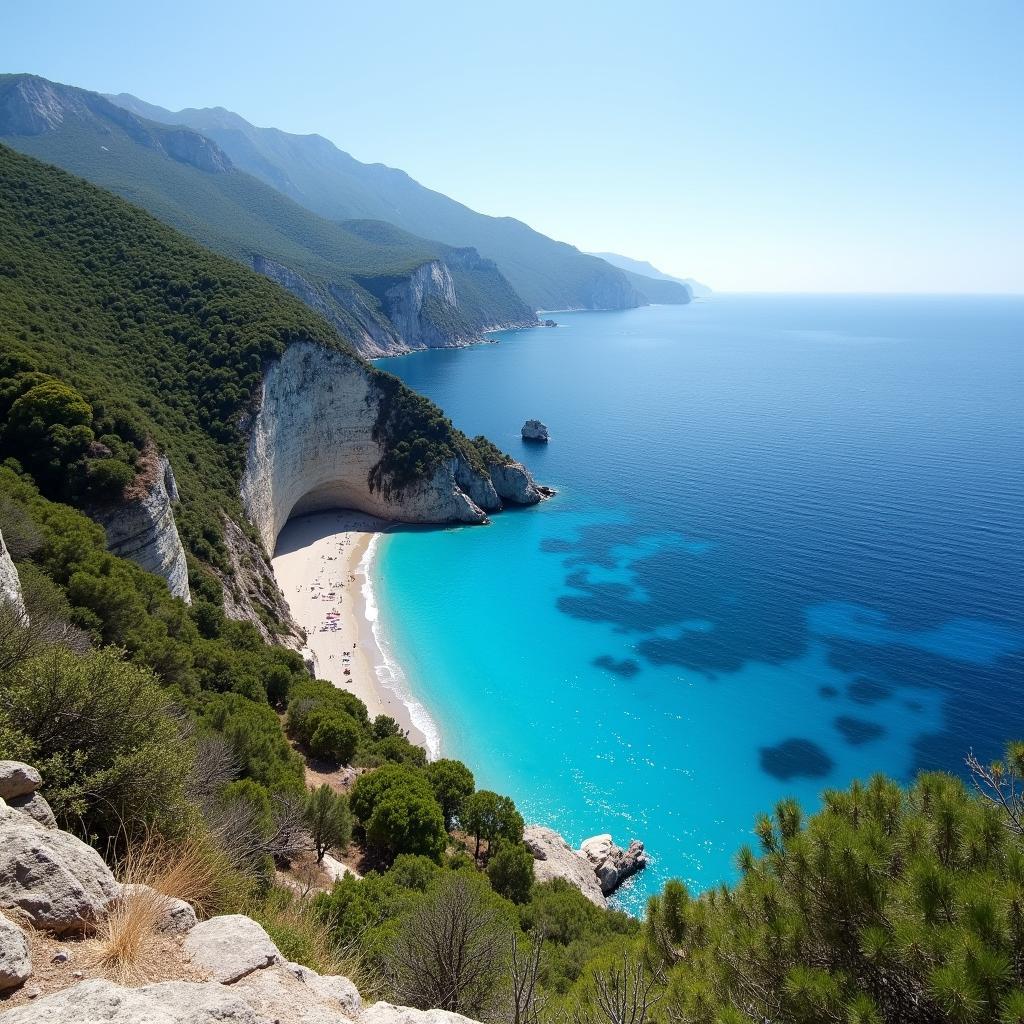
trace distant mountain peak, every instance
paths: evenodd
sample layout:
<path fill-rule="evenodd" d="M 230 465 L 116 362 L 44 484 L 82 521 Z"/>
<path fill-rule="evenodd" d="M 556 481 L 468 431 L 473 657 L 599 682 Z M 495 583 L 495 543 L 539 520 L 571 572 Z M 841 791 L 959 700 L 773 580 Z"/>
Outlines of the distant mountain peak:
<path fill-rule="evenodd" d="M 232 161 L 216 143 L 190 128 L 183 126 L 167 126 L 148 119 L 96 93 L 50 81 L 31 74 L 0 75 L 0 136 L 38 136 L 57 131 L 71 124 L 77 124 L 92 130 L 101 136 L 122 132 L 137 144 L 159 151 L 172 159 L 211 173 L 223 173 L 233 169 Z"/>

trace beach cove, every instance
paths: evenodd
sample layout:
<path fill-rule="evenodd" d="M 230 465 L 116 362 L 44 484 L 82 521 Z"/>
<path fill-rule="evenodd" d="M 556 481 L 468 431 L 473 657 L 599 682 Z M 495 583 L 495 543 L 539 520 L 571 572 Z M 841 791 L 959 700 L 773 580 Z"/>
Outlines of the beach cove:
<path fill-rule="evenodd" d="M 823 789 L 882 771 L 905 780 L 922 767 L 958 771 L 970 746 L 994 757 L 1005 737 L 1024 734 L 1012 691 L 1024 656 L 1024 610 L 1011 582 L 1024 567 L 1012 516 L 1024 492 L 1017 451 L 1024 442 L 1014 404 L 1022 357 L 1013 340 L 1024 319 L 1020 301 L 720 297 L 688 308 L 650 307 L 625 313 L 560 313 L 560 328 L 499 334 L 499 344 L 378 361 L 439 404 L 468 433 L 484 432 L 560 493 L 538 508 L 503 512 L 487 528 L 401 529 L 347 513 L 302 517 L 283 530 L 274 569 L 317 658 L 318 674 L 359 694 L 373 713 L 388 713 L 437 754 L 463 759 L 481 786 L 511 795 L 527 820 L 556 828 L 572 845 L 600 831 L 646 842 L 652 865 L 615 895 L 614 904 L 637 914 L 668 877 L 681 877 L 696 891 L 735 877 L 734 851 L 751 840 L 754 817 L 788 795 L 816 808 Z M 524 445 L 517 427 L 534 414 L 551 426 L 551 445 Z M 941 448 L 928 426 L 937 415 L 946 418 Z M 994 352 L 991 362 L 978 358 L 978 335 Z"/>
<path fill-rule="evenodd" d="M 372 566 L 380 537 L 395 525 L 376 517 L 344 509 L 292 518 L 280 533 L 272 564 L 276 578 L 296 621 L 307 634 L 306 651 L 313 656 L 315 675 L 355 694 L 367 707 L 371 719 L 379 715 L 391 716 L 415 743 L 421 744 L 436 756 L 438 743 L 436 728 L 425 709 L 406 691 L 398 665 L 385 653 L 387 643 L 379 638 L 376 606 L 373 595 Z"/>

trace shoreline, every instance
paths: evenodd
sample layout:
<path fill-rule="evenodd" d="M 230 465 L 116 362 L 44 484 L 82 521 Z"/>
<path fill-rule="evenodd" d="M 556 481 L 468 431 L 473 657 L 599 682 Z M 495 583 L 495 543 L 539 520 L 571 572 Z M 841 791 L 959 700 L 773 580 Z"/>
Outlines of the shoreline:
<path fill-rule="evenodd" d="M 400 666 L 391 655 L 381 626 L 373 583 L 372 570 L 382 536 L 395 525 L 387 520 L 346 509 L 305 515 L 288 521 L 280 534 L 272 561 L 274 574 L 296 622 L 307 634 L 304 654 L 313 656 L 315 675 L 357 695 L 367 707 L 371 720 L 379 714 L 394 718 L 414 743 L 424 746 L 431 758 L 439 756 L 439 733 L 426 708 L 412 697 Z"/>

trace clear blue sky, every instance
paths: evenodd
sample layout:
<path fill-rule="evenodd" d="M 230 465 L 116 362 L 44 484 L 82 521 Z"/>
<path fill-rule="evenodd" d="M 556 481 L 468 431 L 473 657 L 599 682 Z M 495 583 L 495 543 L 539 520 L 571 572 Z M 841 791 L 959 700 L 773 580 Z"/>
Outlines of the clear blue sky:
<path fill-rule="evenodd" d="M 513 3 L 310 0 L 185 0 L 156 4 L 118 0 L 7 0 L 0 7 L 0 66 L 102 91 L 126 91 L 167 107 L 223 105 L 259 124 L 324 135 L 360 159 L 399 166 L 424 183 L 487 213 L 512 215 L 584 249 L 615 250 L 725 290 L 1024 291 L 1024 0 L 746 3 L 517 1 Z"/>

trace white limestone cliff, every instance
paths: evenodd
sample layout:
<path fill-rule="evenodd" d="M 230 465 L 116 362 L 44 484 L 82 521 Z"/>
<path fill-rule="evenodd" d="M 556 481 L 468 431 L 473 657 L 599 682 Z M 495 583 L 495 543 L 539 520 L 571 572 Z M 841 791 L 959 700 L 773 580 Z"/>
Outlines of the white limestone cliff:
<path fill-rule="evenodd" d="M 143 454 L 143 468 L 138 478 L 127 490 L 124 501 L 95 511 L 94 518 L 106 529 L 108 549 L 116 555 L 127 558 L 165 579 L 172 594 L 191 604 L 191 599 L 185 554 L 174 519 L 173 506 L 178 500 L 177 487 L 169 461 L 151 445 Z"/>
<path fill-rule="evenodd" d="M 374 433 L 382 395 L 369 368 L 343 353 L 311 343 L 292 344 L 265 372 L 259 408 L 252 422 L 246 467 L 241 484 L 241 499 L 268 552 L 273 552 L 278 534 L 290 516 L 333 508 L 349 508 L 396 521 L 411 523 L 481 523 L 505 501 L 534 504 L 543 496 L 524 467 L 514 463 L 493 466 L 484 474 L 459 455 L 440 466 L 430 478 L 410 485 L 397 494 L 371 484 L 372 471 L 385 453 Z"/>
<path fill-rule="evenodd" d="M 0 535 L 0 604 L 13 609 L 15 614 L 19 619 L 27 615 L 18 572 L 1 534 Z"/>

